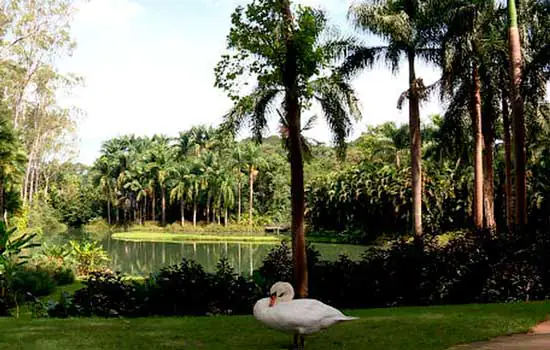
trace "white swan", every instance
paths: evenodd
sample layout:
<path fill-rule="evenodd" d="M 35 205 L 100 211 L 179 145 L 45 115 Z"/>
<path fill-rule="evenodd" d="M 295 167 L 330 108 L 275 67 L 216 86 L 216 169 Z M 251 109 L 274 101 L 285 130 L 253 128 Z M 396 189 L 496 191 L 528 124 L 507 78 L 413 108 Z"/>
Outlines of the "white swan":
<path fill-rule="evenodd" d="M 315 299 L 301 299 L 293 300 L 294 294 L 294 290 L 291 284 L 286 282 L 277 282 L 271 288 L 269 297 L 258 300 L 253 309 L 253 314 L 256 319 L 270 327 L 279 330 L 294 333 L 294 345 L 299 349 L 304 347 L 304 340 L 303 336 L 318 332 L 336 323 L 359 319 L 355 317 L 346 316 L 338 310 Z"/>

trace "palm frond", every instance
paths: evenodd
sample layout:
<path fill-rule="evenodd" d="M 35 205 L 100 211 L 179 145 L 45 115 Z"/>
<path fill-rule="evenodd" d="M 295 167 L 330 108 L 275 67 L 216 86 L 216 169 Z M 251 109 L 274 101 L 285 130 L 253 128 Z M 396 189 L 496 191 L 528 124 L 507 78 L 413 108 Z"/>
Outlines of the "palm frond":
<path fill-rule="evenodd" d="M 234 136 L 248 123 L 252 130 L 254 138 L 259 142 L 262 140 L 262 136 L 267 126 L 267 120 L 268 114 L 272 112 L 271 106 L 276 96 L 280 93 L 280 89 L 262 89 L 258 88 L 251 94 L 242 98 L 236 102 L 232 109 L 223 117 L 223 121 L 220 127 L 220 132 L 229 134 Z"/>
<path fill-rule="evenodd" d="M 348 79 L 367 68 L 372 68 L 374 64 L 385 51 L 387 49 L 384 47 L 355 47 L 347 50 L 347 56 L 344 60 L 340 67 L 337 68 L 337 72 Z"/>
<path fill-rule="evenodd" d="M 365 30 L 382 37 L 397 42 L 406 43 L 410 41 L 413 32 L 410 20 L 405 11 L 395 11 L 388 7 L 392 5 L 385 2 L 367 2 L 365 3 L 355 4 L 351 6 L 348 15 L 357 28 Z"/>

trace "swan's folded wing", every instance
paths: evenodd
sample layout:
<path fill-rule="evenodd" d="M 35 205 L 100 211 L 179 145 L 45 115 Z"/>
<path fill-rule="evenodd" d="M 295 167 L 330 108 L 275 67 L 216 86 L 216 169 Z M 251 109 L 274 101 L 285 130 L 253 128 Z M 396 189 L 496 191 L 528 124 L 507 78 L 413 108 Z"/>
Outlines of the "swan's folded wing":
<path fill-rule="evenodd" d="M 299 299 L 289 302 L 281 303 L 276 306 L 273 311 L 278 315 L 275 318 L 282 320 L 290 327 L 308 327 L 323 328 L 332 323 L 346 317 L 338 310 L 317 300 L 311 299 Z"/>

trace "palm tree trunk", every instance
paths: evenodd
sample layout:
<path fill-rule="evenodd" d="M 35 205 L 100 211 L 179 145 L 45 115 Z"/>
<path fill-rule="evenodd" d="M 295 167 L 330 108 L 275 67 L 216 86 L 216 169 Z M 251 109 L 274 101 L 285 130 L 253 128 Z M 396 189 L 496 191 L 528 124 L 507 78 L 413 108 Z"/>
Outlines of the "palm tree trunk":
<path fill-rule="evenodd" d="M 301 120 L 298 87 L 297 60 L 297 52 L 293 36 L 294 34 L 294 23 L 289 0 L 281 0 L 285 28 L 284 32 L 286 51 L 286 57 L 284 69 L 285 101 L 286 117 L 289 130 L 289 138 L 291 177 L 291 225 L 293 236 L 292 235 L 293 268 L 295 284 L 298 298 L 303 298 L 307 296 L 308 292 L 308 275 L 304 225 L 305 211 L 304 177 L 303 164 L 303 153 L 300 134 L 301 132 Z"/>
<path fill-rule="evenodd" d="M 249 225 L 251 226 L 253 222 L 252 214 L 253 212 L 253 199 L 254 191 L 253 193 L 254 177 L 254 167 L 255 166 L 251 165 L 249 171 Z"/>
<path fill-rule="evenodd" d="M 207 194 L 206 212 L 206 224 L 208 224 L 210 220 L 210 198 Z"/>
<path fill-rule="evenodd" d="M 181 226 L 184 227 L 185 225 L 185 219 L 184 215 L 185 201 L 183 200 L 182 199 L 180 207 L 181 217 Z"/>
<path fill-rule="evenodd" d="M 111 225 L 111 204 L 110 197 L 107 201 L 107 212 L 108 220 L 108 224 Z"/>
<path fill-rule="evenodd" d="M 473 207 L 474 227 L 479 233 L 483 228 L 483 141 L 481 107 L 481 85 L 479 77 L 478 67 L 474 65 L 472 72 L 473 85 L 471 105 L 471 115 L 474 134 L 474 194 Z"/>
<path fill-rule="evenodd" d="M 508 103 L 508 96 L 507 91 L 503 88 L 502 97 L 502 111 L 503 121 L 504 137 L 505 163 L 505 185 L 506 207 L 506 220 L 508 231 L 512 229 L 514 224 L 513 191 L 512 161 L 512 148 L 510 130 L 509 108 Z"/>
<path fill-rule="evenodd" d="M 152 195 L 152 204 L 151 219 L 152 221 L 156 221 L 156 203 L 155 192 L 153 188 Z"/>
<path fill-rule="evenodd" d="M 142 220 L 141 224 L 144 225 L 144 223 L 147 219 L 146 220 L 147 212 L 147 194 L 145 194 L 144 197 L 144 202 L 143 209 Z"/>
<path fill-rule="evenodd" d="M 241 221 L 242 203 L 241 205 L 242 191 L 242 184 L 239 176 L 238 185 L 238 218 L 237 222 L 240 223 Z"/>
<path fill-rule="evenodd" d="M 193 206 L 193 227 L 196 227 L 197 208 L 197 204 L 196 199 L 194 199 Z"/>
<path fill-rule="evenodd" d="M 483 187 L 485 227 L 492 236 L 496 232 L 496 224 L 494 206 L 494 158 L 493 154 L 494 148 L 494 138 L 493 121 L 495 120 L 494 111 L 491 107 L 490 113 L 485 113 L 482 118 L 482 129 L 484 140 L 483 167 L 484 182 Z"/>
<path fill-rule="evenodd" d="M 423 233 L 422 222 L 422 169 L 421 136 L 419 100 L 418 93 L 416 87 L 415 60 L 415 52 L 410 49 L 408 53 L 409 73 L 409 118 L 410 138 L 412 173 L 413 199 L 412 205 L 415 240 L 420 247 Z"/>
<path fill-rule="evenodd" d="M 227 226 L 228 224 L 228 210 L 226 206 L 224 216 L 224 226 Z"/>
<path fill-rule="evenodd" d="M 515 0 L 508 0 L 509 20 L 509 48 L 511 76 L 511 90 L 512 94 L 511 99 L 512 105 L 513 133 L 513 137 L 515 161 L 515 196 L 516 200 L 515 207 L 515 221 L 516 229 L 521 233 L 527 221 L 526 182 L 526 162 L 525 139 L 524 106 L 522 97 L 520 91 L 522 76 L 521 68 L 522 62 L 520 36 L 518 26 Z"/>
<path fill-rule="evenodd" d="M 164 226 L 166 225 L 166 192 L 164 184 L 162 187 L 161 185 L 161 193 L 162 219 L 161 223 L 163 227 Z"/>

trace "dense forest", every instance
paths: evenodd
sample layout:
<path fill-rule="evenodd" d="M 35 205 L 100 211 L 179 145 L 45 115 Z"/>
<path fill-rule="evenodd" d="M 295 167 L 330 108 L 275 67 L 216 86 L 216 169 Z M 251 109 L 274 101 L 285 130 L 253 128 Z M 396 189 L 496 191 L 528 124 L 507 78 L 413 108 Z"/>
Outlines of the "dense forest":
<path fill-rule="evenodd" d="M 239 224 L 245 226 L 274 224 L 291 226 L 292 197 L 301 196 L 298 185 L 293 189 L 291 173 L 298 174 L 301 162 L 306 230 L 342 234 L 367 242 L 383 235 L 434 234 L 463 229 L 510 229 L 527 223 L 548 224 L 548 171 L 550 107 L 546 98 L 550 68 L 550 7 L 547 1 L 518 1 L 516 20 L 523 50 L 519 61 L 522 78 L 511 84 L 509 33 L 513 20 L 507 7 L 491 1 L 447 1 L 419 3 L 412 9 L 393 1 L 350 6 L 349 19 L 358 29 L 357 37 L 325 36 L 328 25 L 324 12 L 305 7 L 295 11 L 295 33 L 282 33 L 277 47 L 266 50 L 262 37 L 272 33 L 256 32 L 255 22 L 272 8 L 254 1 L 244 13 L 242 7 L 237 8 L 228 40 L 228 55 L 224 55 L 215 70 L 216 86 L 226 91 L 236 104 L 218 126 L 199 125 L 180 132 L 177 137 L 127 135 L 104 142 L 98 159 L 90 166 L 74 163 L 74 133 L 80 111 L 73 106 L 61 106 L 58 97 L 83 82 L 79 77 L 56 70 L 55 58 L 70 55 L 75 44 L 69 36 L 74 6 L 70 0 L 52 0 L 46 10 L 34 3 L 20 0 L 3 8 L 0 146 L 0 209 L 4 220 L 26 231 L 54 233 L 102 219 L 110 225 L 139 225 L 151 220 L 163 225 Z M 408 63 L 410 85 L 396 101 L 399 109 L 408 103 L 410 123 L 373 125 L 357 139 L 349 140 L 351 128 L 361 115 L 351 83 L 358 73 L 370 69 L 377 61 L 386 62 L 394 72 Z M 304 138 L 302 131 L 310 129 L 316 120 L 290 119 L 284 114 L 291 103 L 298 103 L 298 112 L 318 103 L 335 137 L 331 145 Z M 427 87 L 415 73 L 415 63 L 422 59 L 441 72 L 441 79 Z M 290 35 L 304 36 L 294 49 L 298 64 L 293 68 L 279 65 L 278 57 L 289 52 Z M 423 115 L 419 107 L 424 100 L 440 98 L 444 112 L 434 116 Z M 278 94 L 289 89 L 283 73 L 292 68 L 296 73 L 296 96 L 285 95 L 280 110 Z M 247 95 L 237 89 L 245 71 L 258 79 L 258 87 Z M 278 133 L 265 138 L 267 117 L 277 111 L 282 125 Z M 361 34 L 379 35 L 385 46 L 370 47 L 362 43 Z M 252 125 L 253 138 L 237 140 L 235 131 L 242 125 Z M 248 64 L 250 56 L 262 57 L 262 65 Z M 258 41 L 246 41 L 252 34 Z"/>

